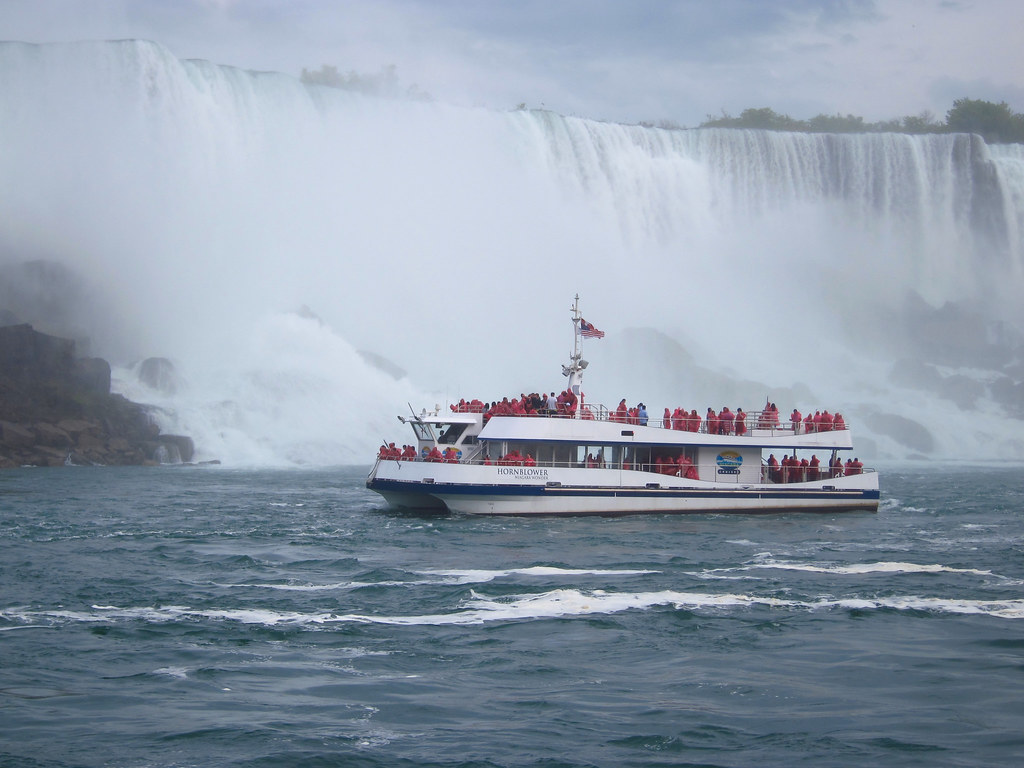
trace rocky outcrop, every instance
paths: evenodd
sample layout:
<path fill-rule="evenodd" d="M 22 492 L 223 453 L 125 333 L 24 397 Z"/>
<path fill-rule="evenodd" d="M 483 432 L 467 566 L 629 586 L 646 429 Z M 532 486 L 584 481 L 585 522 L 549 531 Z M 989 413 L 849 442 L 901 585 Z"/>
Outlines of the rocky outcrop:
<path fill-rule="evenodd" d="M 54 466 L 67 464 L 134 465 L 165 462 L 192 461 L 193 443 L 189 437 L 161 434 L 145 407 L 110 393 L 110 365 L 100 358 L 76 358 L 74 341 L 37 332 L 28 324 L 0 326 L 0 467 L 34 466 Z"/>

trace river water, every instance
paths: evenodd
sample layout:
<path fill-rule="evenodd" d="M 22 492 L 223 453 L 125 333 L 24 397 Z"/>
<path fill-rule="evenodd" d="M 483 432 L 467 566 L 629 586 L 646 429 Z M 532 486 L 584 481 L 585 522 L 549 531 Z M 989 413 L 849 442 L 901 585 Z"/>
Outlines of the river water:
<path fill-rule="evenodd" d="M 882 466 L 882 506 L 877 514 L 513 519 L 398 513 L 364 488 L 365 468 L 325 470 L 241 470 L 216 467 L 23 469 L 0 473 L 0 764 L 14 766 L 669 766 L 1011 766 L 1024 762 L 1024 472 L 1018 467 L 920 467 Z"/>

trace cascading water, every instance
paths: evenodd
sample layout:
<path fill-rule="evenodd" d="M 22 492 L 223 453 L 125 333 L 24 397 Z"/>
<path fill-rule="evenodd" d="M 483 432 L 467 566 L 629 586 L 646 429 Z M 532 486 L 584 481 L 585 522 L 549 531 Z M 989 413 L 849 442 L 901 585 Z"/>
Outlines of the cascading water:
<path fill-rule="evenodd" d="M 417 408 L 465 396 L 486 398 L 559 388 L 558 366 L 571 346 L 567 306 L 580 293 L 585 316 L 609 334 L 585 350 L 595 364 L 585 384 L 590 401 L 642 398 L 650 406 L 722 407 L 714 392 L 727 392 L 749 409 L 778 392 L 781 407 L 842 407 L 860 435 L 872 431 L 876 454 L 1024 458 L 1011 415 L 1022 409 L 1020 357 L 1024 159 L 1019 147 L 987 147 L 977 136 L 808 135 L 718 130 L 673 131 L 609 124 L 533 111 L 506 112 L 376 98 L 301 83 L 290 77 L 176 59 L 157 43 L 122 41 L 54 45 L 0 44 L 0 257 L 9 262 L 41 257 L 68 265 L 97 287 L 91 313 L 75 318 L 74 331 L 89 335 L 91 351 L 115 362 L 119 389 L 134 399 L 158 404 L 164 428 L 193 435 L 199 457 L 251 464 L 364 462 L 381 439 L 405 440 L 393 415 L 409 401 Z M 134 363 L 150 355 L 173 359 L 179 385 L 160 391 L 139 381 Z M 397 380 L 356 350 L 378 353 L 408 372 Z M 913 422 L 913 430 L 887 428 L 890 413 Z M 43 317 L 25 317 L 43 330 L 65 331 Z"/>

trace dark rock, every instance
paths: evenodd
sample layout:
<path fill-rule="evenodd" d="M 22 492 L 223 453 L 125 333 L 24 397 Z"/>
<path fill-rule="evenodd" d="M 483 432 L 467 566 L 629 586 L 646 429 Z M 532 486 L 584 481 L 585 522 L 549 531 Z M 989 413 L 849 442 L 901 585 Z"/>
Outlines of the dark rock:
<path fill-rule="evenodd" d="M 165 394 L 172 395 L 177 391 L 178 386 L 177 375 L 172 362 L 166 358 L 158 357 L 152 357 L 144 360 L 140 366 L 138 374 L 139 380 L 151 388 Z"/>
<path fill-rule="evenodd" d="M 108 306 L 105 297 L 97 295 L 87 279 L 61 263 L 39 259 L 0 266 L 0 304 L 8 320 L 0 324 L 27 323 L 44 332 L 63 339 L 75 339 L 78 351 L 87 353 L 89 341 L 84 329 L 96 320 Z"/>
<path fill-rule="evenodd" d="M 159 448 L 176 461 L 191 461 L 195 449 L 189 437 L 176 435 L 162 435 L 146 407 L 110 393 L 110 365 L 99 358 L 75 359 L 75 342 L 39 333 L 27 325 L 0 327 L 0 467 L 35 466 L 59 466 L 64 464 L 137 465 L 154 462 Z"/>
<path fill-rule="evenodd" d="M 73 446 L 73 442 L 69 434 L 58 426 L 44 422 L 33 425 L 37 443 L 44 446 L 66 449 Z"/>
<path fill-rule="evenodd" d="M 36 439 L 34 432 L 30 429 L 21 425 L 4 421 L 0 421 L 0 440 L 5 447 L 18 449 L 30 446 L 35 443 Z"/>
<path fill-rule="evenodd" d="M 111 379 L 111 369 L 108 362 L 100 358 L 79 358 L 74 361 L 73 377 L 79 387 L 89 392 L 106 395 L 110 393 Z"/>
<path fill-rule="evenodd" d="M 0 327 L 0 368 L 8 377 L 22 381 L 67 377 L 73 365 L 74 341 L 50 336 L 36 332 L 30 325 L 22 324 L 10 326 Z"/>
<path fill-rule="evenodd" d="M 944 398 L 952 401 L 963 410 L 975 409 L 977 400 L 985 395 L 986 387 L 981 382 L 963 375 L 956 374 L 944 377 L 937 393 Z"/>
<path fill-rule="evenodd" d="M 1022 348 L 1022 339 L 1011 327 L 988 320 L 976 309 L 949 301 L 940 307 L 933 307 L 915 293 L 908 296 L 905 304 L 901 327 L 905 329 L 909 342 L 919 355 L 936 363 L 958 367 L 966 365 L 985 368 L 999 368 L 1017 359 Z"/>
<path fill-rule="evenodd" d="M 951 401 L 964 410 L 975 408 L 977 400 L 985 395 L 986 387 L 981 382 L 959 374 L 946 376 L 933 366 L 918 360 L 902 359 L 893 364 L 888 380 L 897 385 L 929 392 Z"/>
<path fill-rule="evenodd" d="M 875 412 L 868 414 L 865 418 L 865 422 L 873 432 L 887 436 L 904 446 L 912 450 L 930 454 L 934 449 L 934 438 L 926 427 L 917 422 L 902 416 L 886 413 Z"/>
<path fill-rule="evenodd" d="M 995 380 L 990 387 L 990 392 L 993 399 L 1005 408 L 1012 415 L 1019 417 L 1024 416 L 1024 382 L 1016 381 L 1009 377 L 1004 376 Z"/>
<path fill-rule="evenodd" d="M 159 444 L 153 458 L 160 463 L 187 463 L 192 461 L 194 453 L 193 439 L 187 436 L 161 434 L 158 438 Z"/>
<path fill-rule="evenodd" d="M 399 366 L 390 360 L 376 353 L 365 350 L 356 351 L 365 362 L 372 367 L 383 372 L 395 380 L 401 380 L 407 376 L 407 372 Z"/>
<path fill-rule="evenodd" d="M 72 436 L 75 441 L 79 440 L 84 434 L 98 432 L 100 428 L 99 424 L 91 421 L 79 419 L 64 419 L 57 423 L 57 426 Z"/>
<path fill-rule="evenodd" d="M 933 366 L 918 360 L 904 358 L 895 362 L 889 374 L 889 379 L 893 384 L 910 388 L 934 391 L 940 384 L 942 380 L 942 374 Z"/>

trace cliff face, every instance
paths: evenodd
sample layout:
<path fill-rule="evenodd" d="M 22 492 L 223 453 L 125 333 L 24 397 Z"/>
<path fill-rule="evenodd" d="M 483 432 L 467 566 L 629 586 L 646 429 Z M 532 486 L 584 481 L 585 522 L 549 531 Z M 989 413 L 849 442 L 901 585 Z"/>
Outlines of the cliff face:
<path fill-rule="evenodd" d="M 100 358 L 76 358 L 74 341 L 39 333 L 27 324 L 0 327 L 0 467 L 34 466 L 57 466 L 67 464 L 132 465 L 192 460 L 193 443 L 189 437 L 161 434 L 144 407 L 110 392 L 110 365 Z"/>

